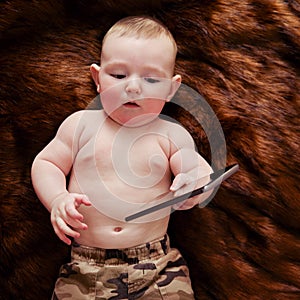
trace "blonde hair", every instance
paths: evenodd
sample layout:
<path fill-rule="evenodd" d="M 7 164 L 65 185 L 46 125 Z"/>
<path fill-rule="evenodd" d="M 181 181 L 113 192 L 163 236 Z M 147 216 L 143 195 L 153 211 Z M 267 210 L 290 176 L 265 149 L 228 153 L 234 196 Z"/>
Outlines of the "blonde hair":
<path fill-rule="evenodd" d="M 107 37 L 114 35 L 118 37 L 129 37 L 144 38 L 148 39 L 153 38 L 157 38 L 163 36 L 168 38 L 172 44 L 174 48 L 175 54 L 177 53 L 177 46 L 174 37 L 165 25 L 159 21 L 153 18 L 146 16 L 130 16 L 120 20 L 111 27 L 106 34 L 103 39 L 102 45 L 103 45 Z"/>

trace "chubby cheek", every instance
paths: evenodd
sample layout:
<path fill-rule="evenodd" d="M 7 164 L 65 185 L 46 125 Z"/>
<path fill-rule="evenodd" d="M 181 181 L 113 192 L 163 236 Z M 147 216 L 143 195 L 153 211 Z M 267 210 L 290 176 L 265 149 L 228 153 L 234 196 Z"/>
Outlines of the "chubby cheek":
<path fill-rule="evenodd" d="M 109 114 L 113 113 L 114 111 L 122 105 L 122 87 L 119 85 L 102 84 L 104 85 L 101 85 L 100 94 L 101 102 L 106 113 Z"/>
<path fill-rule="evenodd" d="M 165 104 L 165 101 L 160 99 L 153 99 L 151 100 L 145 100 L 146 104 L 145 102 L 144 108 L 145 112 L 153 114 L 160 114 Z"/>

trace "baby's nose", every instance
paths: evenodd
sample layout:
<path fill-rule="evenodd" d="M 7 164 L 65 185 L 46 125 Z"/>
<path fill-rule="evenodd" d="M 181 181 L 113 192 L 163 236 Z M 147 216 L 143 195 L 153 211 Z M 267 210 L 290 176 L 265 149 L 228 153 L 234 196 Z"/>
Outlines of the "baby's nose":
<path fill-rule="evenodd" d="M 140 79 L 136 78 L 135 79 L 131 79 L 127 81 L 126 88 L 126 92 L 130 94 L 140 94 L 141 92 L 141 84 Z"/>

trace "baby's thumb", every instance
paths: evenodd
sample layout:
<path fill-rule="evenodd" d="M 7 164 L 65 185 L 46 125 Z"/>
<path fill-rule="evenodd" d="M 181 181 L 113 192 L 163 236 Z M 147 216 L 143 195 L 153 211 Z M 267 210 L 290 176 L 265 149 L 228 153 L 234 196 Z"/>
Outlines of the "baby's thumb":
<path fill-rule="evenodd" d="M 91 205 L 91 203 L 87 195 L 83 194 L 72 194 L 74 195 L 77 206 L 80 206 L 82 204 L 89 206 Z"/>
<path fill-rule="evenodd" d="M 180 173 L 175 177 L 171 186 L 170 185 L 170 190 L 172 191 L 176 191 L 182 187 L 190 182 L 189 177 L 189 176 L 183 173 Z"/>
<path fill-rule="evenodd" d="M 91 201 L 89 200 L 88 196 L 83 194 L 81 199 L 82 203 L 83 204 L 89 206 L 91 205 Z"/>

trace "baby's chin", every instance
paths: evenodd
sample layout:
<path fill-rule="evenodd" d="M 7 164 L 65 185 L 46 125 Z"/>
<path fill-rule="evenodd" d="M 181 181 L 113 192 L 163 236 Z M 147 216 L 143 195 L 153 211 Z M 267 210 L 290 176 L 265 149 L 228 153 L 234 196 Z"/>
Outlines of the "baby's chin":
<path fill-rule="evenodd" d="M 154 121 L 158 118 L 158 114 L 150 113 L 149 114 L 145 114 L 137 116 L 130 118 L 122 117 L 124 118 L 114 116 L 112 113 L 112 115 L 108 115 L 112 120 L 122 126 L 131 128 L 140 127 L 148 124 Z"/>

